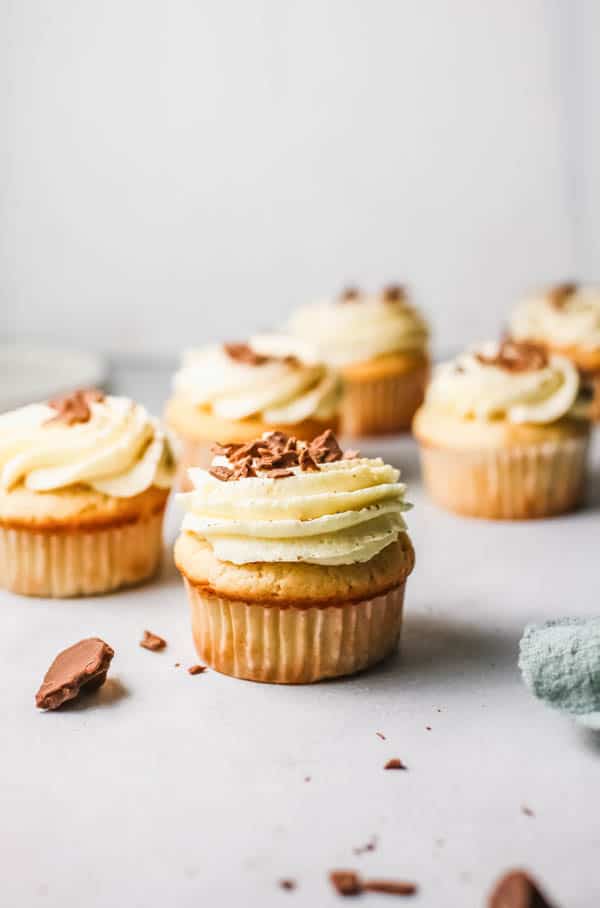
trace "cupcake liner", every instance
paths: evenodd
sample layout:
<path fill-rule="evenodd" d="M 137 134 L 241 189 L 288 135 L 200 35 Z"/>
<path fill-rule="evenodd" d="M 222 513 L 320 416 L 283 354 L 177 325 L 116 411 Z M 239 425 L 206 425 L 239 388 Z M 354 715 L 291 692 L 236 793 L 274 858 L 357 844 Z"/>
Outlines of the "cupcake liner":
<path fill-rule="evenodd" d="M 123 526 L 91 530 L 38 531 L 27 529 L 0 527 L 0 587 L 25 595 L 58 598 L 97 594 L 138 583 L 152 575 L 158 567 L 161 555 L 163 511 L 146 519 Z"/>
<path fill-rule="evenodd" d="M 496 519 L 522 519 L 546 517 L 570 511 L 580 504 L 584 491 L 588 437 L 584 436 L 560 441 L 527 446 L 473 451 L 447 449 L 425 446 L 421 446 L 421 459 L 424 482 L 432 498 L 444 508 L 468 516 Z"/>
<path fill-rule="evenodd" d="M 341 434 L 357 436 L 377 434 L 409 430 L 416 411 L 423 402 L 428 374 L 428 367 L 419 367 L 403 373 L 374 378 L 345 378 L 343 399 L 341 405 Z"/>
<path fill-rule="evenodd" d="M 213 595 L 185 580 L 191 608 L 192 630 L 197 651 L 201 660 L 222 673 L 249 680 L 286 684 L 308 683 L 358 672 L 380 661 L 396 647 L 401 629 L 405 582 L 386 594 L 360 602 L 318 607 L 302 608 L 237 601 Z"/>
<path fill-rule="evenodd" d="M 185 492 L 193 490 L 193 486 L 190 480 L 187 472 L 189 467 L 199 467 L 205 469 L 209 468 L 215 455 L 211 450 L 213 442 L 196 440 L 181 438 L 181 449 L 175 485 L 178 490 Z"/>

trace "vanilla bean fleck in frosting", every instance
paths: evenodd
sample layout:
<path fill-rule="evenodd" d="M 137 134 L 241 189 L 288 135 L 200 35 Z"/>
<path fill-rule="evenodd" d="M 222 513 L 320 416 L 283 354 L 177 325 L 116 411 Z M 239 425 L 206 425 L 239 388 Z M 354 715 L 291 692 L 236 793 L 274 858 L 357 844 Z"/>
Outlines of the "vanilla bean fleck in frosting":
<path fill-rule="evenodd" d="M 587 351 L 600 351 L 600 286 L 589 286 L 566 282 L 524 299 L 515 310 L 510 321 L 510 334 L 517 340 L 528 340 L 546 344 L 556 348 L 568 349 L 574 347 Z"/>
<path fill-rule="evenodd" d="M 8 492 L 20 484 L 31 491 L 46 492 L 82 485 L 99 492 L 119 498 L 133 497 L 151 487 L 169 488 L 172 484 L 176 465 L 170 443 L 159 425 L 142 406 L 127 398 L 107 396 L 96 390 L 78 390 L 69 395 L 44 403 L 34 404 L 0 415 L 0 491 Z"/>
<path fill-rule="evenodd" d="M 175 393 L 190 400 L 196 406 L 207 409 L 221 419 L 240 420 L 251 417 L 261 417 L 266 424 L 292 425 L 308 419 L 327 420 L 334 418 L 341 391 L 336 373 L 321 361 L 313 346 L 288 337 L 276 335 L 260 335 L 252 338 L 246 343 L 232 343 L 190 351 L 184 355 L 183 363 L 174 380 Z"/>
<path fill-rule="evenodd" d="M 332 432 L 328 430 L 308 444 L 279 432 L 268 434 L 247 445 L 218 445 L 211 470 L 189 469 L 194 491 L 177 496 L 187 511 L 181 529 L 208 541 L 219 560 L 239 564 L 258 562 L 301 562 L 325 565 L 335 565 L 367 562 L 407 530 L 401 514 L 411 506 L 404 501 L 405 486 L 399 482 L 399 471 L 378 459 L 361 458 L 357 451 L 343 452 Z"/>
<path fill-rule="evenodd" d="M 385 286 L 379 294 L 367 294 L 354 287 L 349 287 L 336 299 L 322 301 L 302 307 L 294 314 L 290 322 L 291 333 L 302 339 L 311 340 L 317 337 L 320 351 L 326 360 L 336 366 L 342 366 L 367 361 L 374 358 L 396 353 L 426 353 L 428 342 L 428 328 L 423 318 L 409 302 L 407 291 L 402 285 Z"/>
<path fill-rule="evenodd" d="M 505 341 L 500 344 L 488 342 L 459 356 L 456 360 L 441 364 L 436 368 L 426 396 L 426 406 L 439 408 L 465 418 L 482 420 L 505 419 L 513 423 L 552 423 L 569 414 L 575 403 L 580 385 L 577 370 L 566 357 L 549 354 L 534 344 Z"/>

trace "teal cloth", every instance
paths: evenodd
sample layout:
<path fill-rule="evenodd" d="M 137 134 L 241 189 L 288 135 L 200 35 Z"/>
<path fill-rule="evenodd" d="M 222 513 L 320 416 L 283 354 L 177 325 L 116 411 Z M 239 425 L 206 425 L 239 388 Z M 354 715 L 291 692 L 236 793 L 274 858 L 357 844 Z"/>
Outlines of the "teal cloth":
<path fill-rule="evenodd" d="M 519 666 L 525 683 L 534 695 L 550 706 L 579 715 L 600 711 L 600 618 L 583 619 L 577 618 L 566 618 L 538 625 L 528 625 L 520 642 Z"/>

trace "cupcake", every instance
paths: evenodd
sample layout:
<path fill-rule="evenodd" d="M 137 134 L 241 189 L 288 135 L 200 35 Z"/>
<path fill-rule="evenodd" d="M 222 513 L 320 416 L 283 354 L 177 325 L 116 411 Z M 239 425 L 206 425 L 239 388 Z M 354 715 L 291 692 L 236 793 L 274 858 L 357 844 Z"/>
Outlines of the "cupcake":
<path fill-rule="evenodd" d="M 551 352 L 566 356 L 575 364 L 580 373 L 582 385 L 582 396 L 587 406 L 588 416 L 600 422 L 600 286 L 579 286 L 573 283 L 556 286 L 526 299 L 516 308 L 509 322 L 510 335 L 515 339 L 535 342 Z"/>
<path fill-rule="evenodd" d="M 353 288 L 345 290 L 339 298 L 302 307 L 292 318 L 290 331 L 302 339 L 317 338 L 324 359 L 340 371 L 345 386 L 340 413 L 340 429 L 342 433 L 357 436 L 385 433 L 409 429 L 415 412 L 422 402 L 429 372 L 428 331 L 425 321 L 409 302 L 404 288 L 390 285 L 377 295 L 367 295 Z"/>
<path fill-rule="evenodd" d="M 224 444 L 241 444 L 253 440 L 267 431 L 282 430 L 299 439 L 311 438 L 329 428 L 336 428 L 340 389 L 338 375 L 323 363 L 312 346 L 284 336 L 262 335 L 251 338 L 247 343 L 231 343 L 190 351 L 184 355 L 182 366 L 174 377 L 174 393 L 167 406 L 166 421 L 183 443 L 180 470 L 180 487 L 190 488 L 187 478 L 187 468 L 191 466 L 208 467 L 212 460 L 211 446 L 214 439 Z"/>
<path fill-rule="evenodd" d="M 400 634 L 405 584 L 415 562 L 402 514 L 408 508 L 398 471 L 377 459 L 360 458 L 357 452 L 342 452 L 331 430 L 306 444 L 277 431 L 245 445 L 229 445 L 219 448 L 210 470 L 190 469 L 194 492 L 177 496 L 187 511 L 175 549 L 175 562 L 184 579 L 190 601 L 193 634 L 199 657 L 217 670 L 243 679 L 281 683 L 307 683 L 360 671 L 384 658 L 396 645 Z"/>
<path fill-rule="evenodd" d="M 542 517 L 569 511 L 579 504 L 582 496 L 589 434 L 588 422 L 572 416 L 579 389 L 579 376 L 573 364 L 565 357 L 547 353 L 544 349 L 531 344 L 506 341 L 501 344 L 487 343 L 437 367 L 424 404 L 416 414 L 413 429 L 420 444 L 424 480 L 434 500 L 451 511 L 477 517 L 515 519 Z"/>
<path fill-rule="evenodd" d="M 102 593 L 145 580 L 156 571 L 161 553 L 163 515 L 175 468 L 172 450 L 163 432 L 145 409 L 128 398 L 108 396 L 92 389 L 43 403 L 34 404 L 0 415 L 0 587 L 29 596 L 66 597 Z"/>

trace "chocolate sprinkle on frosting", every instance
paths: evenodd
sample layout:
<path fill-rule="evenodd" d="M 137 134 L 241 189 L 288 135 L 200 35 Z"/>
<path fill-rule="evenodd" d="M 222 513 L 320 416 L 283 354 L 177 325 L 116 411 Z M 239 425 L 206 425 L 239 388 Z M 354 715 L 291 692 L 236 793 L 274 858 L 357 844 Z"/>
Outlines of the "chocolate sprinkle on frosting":
<path fill-rule="evenodd" d="M 340 302 L 345 303 L 357 302 L 360 298 L 361 294 L 360 289 L 354 286 L 350 286 L 344 289 L 343 289 L 339 296 Z"/>
<path fill-rule="evenodd" d="M 518 342 L 510 340 L 503 340 L 497 352 L 493 357 L 480 353 L 476 354 L 477 361 L 485 365 L 494 366 L 510 372 L 526 372 L 540 370 L 548 365 L 548 356 L 545 350 L 538 345 L 530 342 Z"/>
<path fill-rule="evenodd" d="M 385 287 L 382 292 L 382 298 L 385 302 L 394 303 L 406 301 L 406 290 L 404 286 L 397 284 L 392 284 Z"/>
<path fill-rule="evenodd" d="M 78 423 L 84 423 L 90 420 L 91 414 L 90 404 L 94 402 L 102 402 L 105 398 L 104 393 L 97 389 L 78 389 L 69 394 L 49 400 L 48 405 L 53 409 L 57 411 L 56 415 L 46 420 L 45 424 L 63 423 L 69 426 Z"/>
<path fill-rule="evenodd" d="M 217 444 L 212 447 L 213 452 L 228 459 L 230 466 L 222 465 L 211 467 L 208 473 L 220 481 L 233 481 L 244 478 L 253 478 L 261 473 L 268 478 L 279 479 L 294 475 L 293 468 L 298 467 L 304 472 L 316 472 L 320 470 L 319 464 L 335 462 L 344 459 L 355 459 L 360 452 L 349 450 L 344 454 L 331 430 L 327 430 L 308 444 L 299 443 L 295 437 L 276 431 L 263 438 L 244 444 Z"/>
<path fill-rule="evenodd" d="M 309 452 L 317 464 L 335 462 L 343 459 L 343 453 L 332 430 L 328 429 L 312 441 L 309 445 Z"/>
<path fill-rule="evenodd" d="M 282 362 L 293 367 L 297 367 L 301 364 L 299 359 L 293 355 L 278 356 L 271 354 L 267 355 L 258 353 L 247 343 L 239 343 L 224 343 L 223 348 L 226 354 L 232 359 L 237 362 L 245 365 L 258 366 L 264 365 L 270 362 Z"/>
<path fill-rule="evenodd" d="M 571 296 L 577 292 L 578 286 L 575 282 L 566 282 L 565 283 L 557 285 L 549 291 L 549 298 L 551 305 L 558 309 L 563 308 Z"/>
<path fill-rule="evenodd" d="M 59 653 L 50 666 L 36 695 L 35 702 L 40 709 L 49 710 L 57 709 L 64 703 L 76 697 L 83 691 L 93 691 L 105 682 L 109 666 L 114 655 L 114 650 L 100 638 L 89 638 L 80 641 Z"/>

